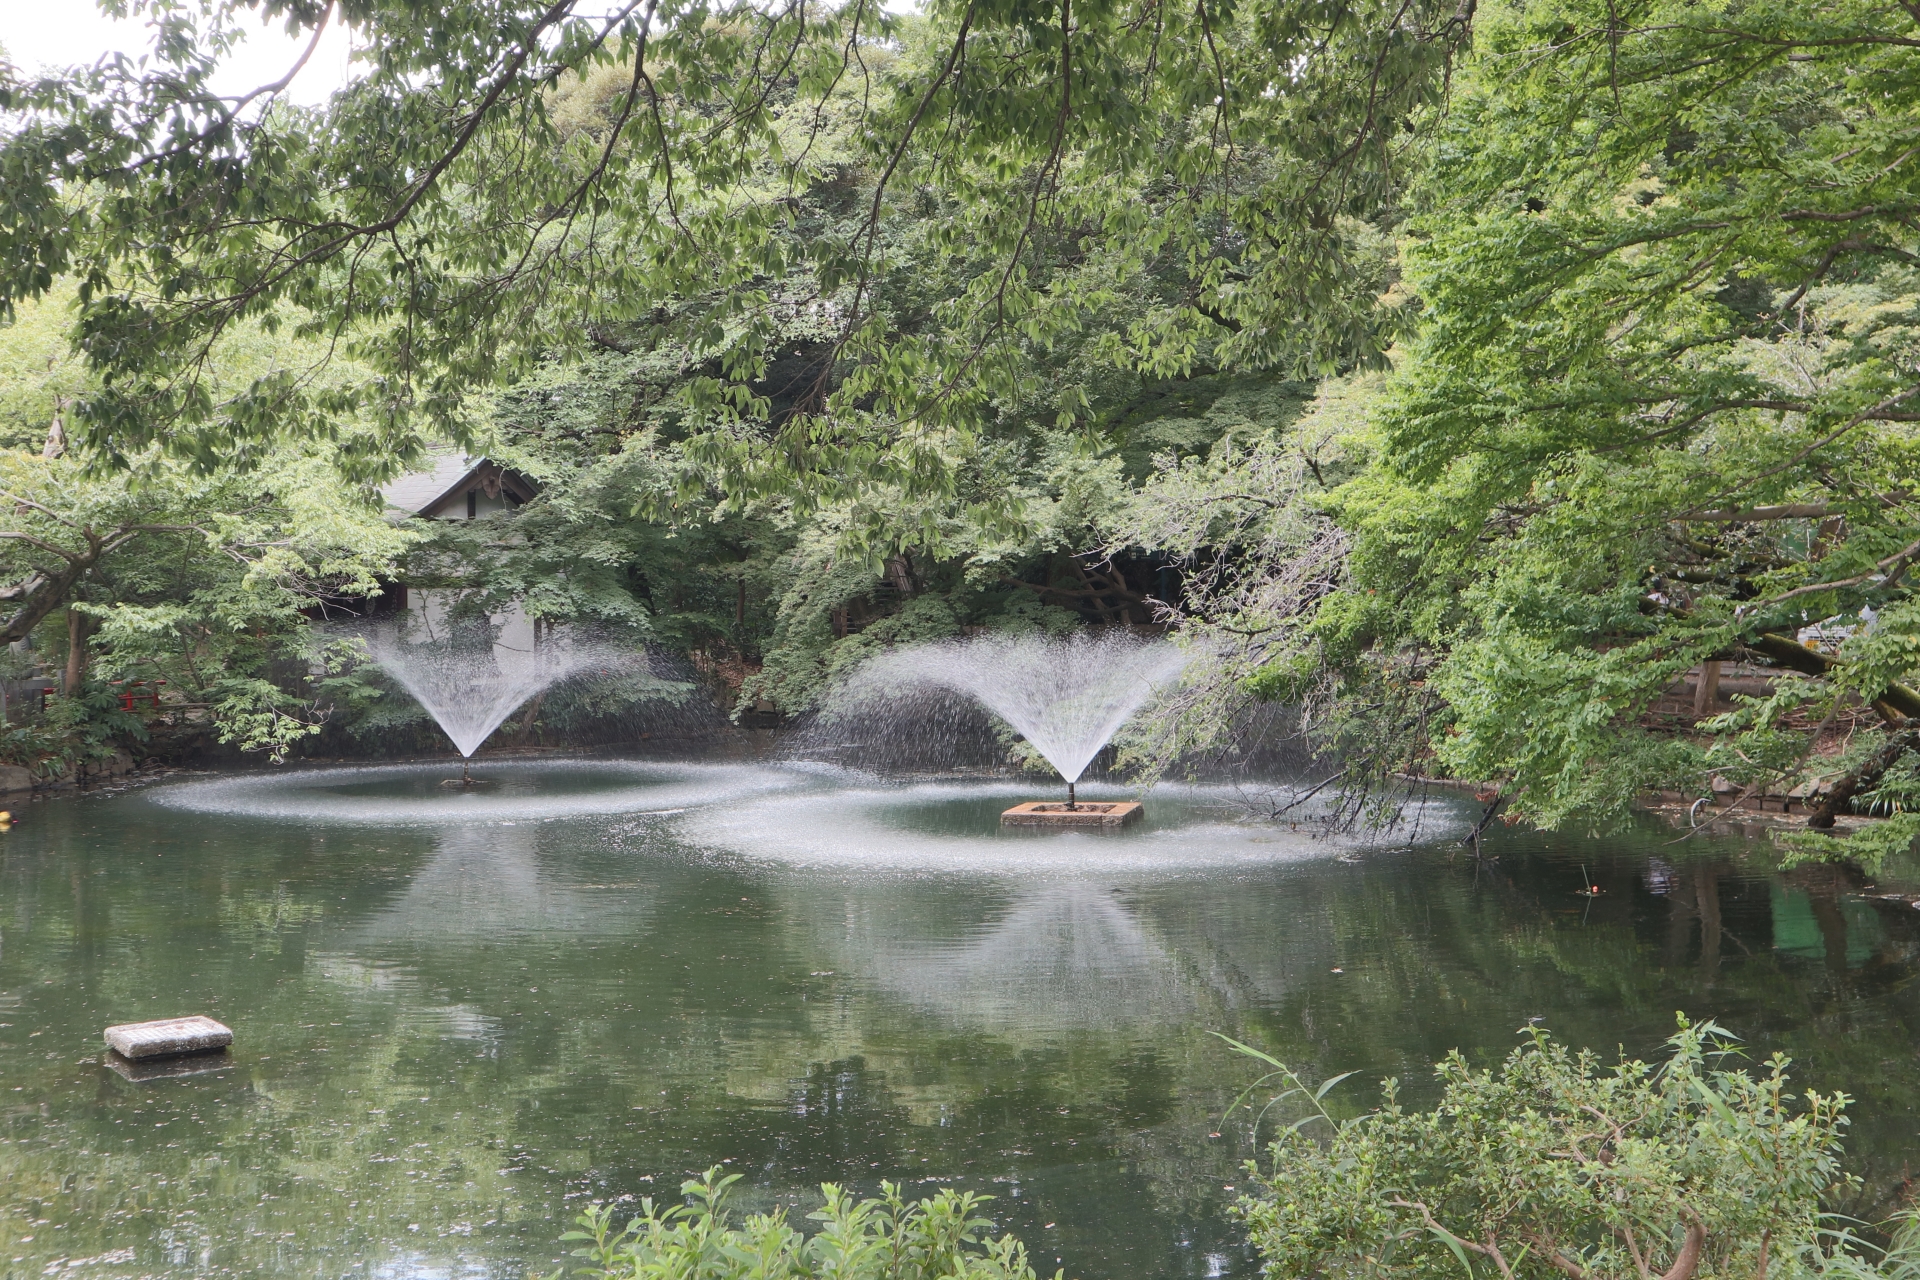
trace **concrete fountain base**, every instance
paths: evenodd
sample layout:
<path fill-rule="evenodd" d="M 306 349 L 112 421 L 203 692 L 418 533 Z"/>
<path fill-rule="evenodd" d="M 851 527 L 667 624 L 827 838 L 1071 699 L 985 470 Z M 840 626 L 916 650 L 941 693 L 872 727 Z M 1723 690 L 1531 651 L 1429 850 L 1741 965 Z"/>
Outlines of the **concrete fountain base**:
<path fill-rule="evenodd" d="M 1070 807 L 1066 802 L 1024 802 L 1002 812 L 1001 821 L 1002 826 L 1033 826 L 1117 830 L 1143 817 L 1143 806 L 1137 801 L 1109 802 L 1078 802 Z"/>

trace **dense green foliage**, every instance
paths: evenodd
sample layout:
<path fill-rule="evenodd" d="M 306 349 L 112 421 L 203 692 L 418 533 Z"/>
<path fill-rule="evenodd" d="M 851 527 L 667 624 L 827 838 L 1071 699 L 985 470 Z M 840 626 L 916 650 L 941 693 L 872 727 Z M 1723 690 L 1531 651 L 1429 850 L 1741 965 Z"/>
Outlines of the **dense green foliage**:
<path fill-rule="evenodd" d="M 579 1215 L 579 1228 L 562 1238 L 587 1242 L 573 1252 L 587 1263 L 572 1274 L 639 1280 L 775 1280 L 827 1276 L 858 1280 L 1034 1280 L 1023 1245 L 1011 1236 L 982 1241 L 981 1232 L 992 1224 L 978 1215 L 983 1197 L 944 1189 L 936 1197 L 908 1203 L 894 1183 L 885 1184 L 881 1199 L 859 1199 L 834 1184 L 822 1185 L 825 1207 L 807 1216 L 820 1226 L 805 1236 L 788 1224 L 782 1214 L 753 1214 L 739 1227 L 732 1227 L 722 1202 L 730 1185 L 741 1178 L 715 1169 L 682 1185 L 683 1204 L 657 1206 L 650 1198 L 640 1201 L 639 1214 L 617 1229 L 614 1204 L 598 1205 Z"/>
<path fill-rule="evenodd" d="M 329 435 L 342 410 L 372 414 L 387 452 L 417 451 L 422 425 L 471 436 L 471 394 L 612 322 L 660 318 L 709 369 L 687 392 L 705 460 L 739 492 L 855 493 L 874 479 L 950 496 L 948 450 L 1019 405 L 1072 421 L 1089 402 L 1078 381 L 1046 378 L 1045 362 L 1083 347 L 1107 364 L 1184 375 L 1199 361 L 1308 370 L 1380 356 L 1376 304 L 1391 247 L 1361 221 L 1393 192 L 1407 145 L 1398 122 L 1432 96 L 1467 23 L 1450 5 L 1303 0 L 1253 8 L 968 1 L 931 7 L 924 21 L 890 19 L 864 0 L 836 7 L 626 3 L 606 15 L 577 4 L 494 0 L 448 12 L 385 0 L 258 5 L 297 31 L 348 20 L 364 48 L 364 73 L 316 119 L 278 103 L 273 85 L 234 104 L 205 88 L 211 68 L 251 7 L 143 4 L 161 33 L 151 66 L 115 62 L 40 81 L 9 75 L 0 102 L 19 122 L 0 149 L 2 306 L 78 278 L 77 339 L 103 380 L 82 413 L 92 446 L 116 454 L 157 439 L 207 464 L 283 430 Z M 365 363 L 366 376 L 332 389 L 277 370 L 220 394 L 201 377 L 204 356 L 232 326 L 250 319 L 337 344 Z M 796 326 L 821 342 L 827 365 L 782 409 L 752 388 Z M 838 186 L 846 199 L 809 211 L 799 198 Z M 379 468 L 381 450 L 351 448 L 345 461 Z"/>
<path fill-rule="evenodd" d="M 0 75 L 7 307 L 56 290 L 72 302 L 67 435 L 90 465 L 137 470 L 159 455 L 206 474 L 251 473 L 277 450 L 318 444 L 353 486 L 416 463 L 432 439 L 485 447 L 552 483 L 515 535 L 464 537 L 445 529 L 406 566 L 410 578 L 522 595 L 540 616 L 612 618 L 737 672 L 772 660 L 747 696 L 795 711 L 865 645 L 983 626 L 1149 617 L 1150 566 L 1106 571 L 1077 559 L 1158 446 L 1204 449 L 1223 434 L 1207 407 L 1299 374 L 1379 359 L 1405 313 L 1380 301 L 1391 276 L 1392 242 L 1367 220 L 1400 183 L 1411 142 L 1394 120 L 1432 95 L 1467 26 L 1450 7 L 1299 3 L 1272 11 L 967 4 L 897 20 L 869 7 L 627 5 L 607 14 L 502 2 L 443 13 L 387 3 L 264 6 L 298 30 L 345 19 L 366 51 L 362 77 L 317 114 L 287 107 L 271 85 L 237 103 L 211 95 L 206 79 L 248 6 L 144 5 L 160 33 L 155 56 L 38 80 Z M 284 358 L 234 377 L 218 356 L 238 331 L 285 339 Z"/>
<path fill-rule="evenodd" d="M 1913 212 L 1920 204 L 1913 97 L 1920 30 L 1910 9 L 1891 3 L 1513 3 L 1483 6 L 1410 192 L 1401 255 L 1419 321 L 1385 381 L 1345 380 L 1287 435 L 1157 478 L 1134 536 L 1160 537 L 1200 566 L 1224 543 L 1242 551 L 1202 579 L 1187 612 L 1219 656 L 1209 687 L 1189 692 L 1191 741 L 1218 733 L 1219 709 L 1247 696 L 1296 700 L 1350 775 L 1433 770 L 1507 784 L 1511 812 L 1548 824 L 1618 809 L 1653 787 L 1704 795 L 1712 778 L 1776 793 L 1813 776 L 1867 796 L 1920 705 L 1903 681 L 1915 663 L 1913 608 L 1903 579 L 1920 533 L 1911 501 L 1911 423 L 1920 420 Z M 1662 694 L 1705 660 L 1737 660 L 1780 673 L 1769 689 L 1699 721 L 1654 711 Z M 1799 630 L 1827 621 L 1820 652 L 1798 643 Z"/>
<path fill-rule="evenodd" d="M 0 749 L 6 759 L 58 774 L 80 759 L 110 754 L 112 736 L 143 741 L 148 734 L 106 682 L 136 681 L 167 692 L 169 718 L 243 747 L 281 755 L 319 729 L 326 705 L 305 679 L 308 669 L 341 658 L 308 633 L 304 612 L 333 597 L 375 594 L 419 537 L 384 520 L 377 492 L 342 477 L 326 447 L 292 440 L 267 449 L 251 466 L 198 469 L 156 446 L 144 450 L 122 470 L 101 470 L 64 438 L 71 407 L 99 384 L 67 348 L 61 297 L 23 305 L 14 323 L 0 329 L 0 493 L 11 508 L 0 544 L 0 642 L 34 642 L 71 698 L 41 731 L 12 734 Z M 207 378 L 234 382 L 289 359 L 288 350 L 257 332 L 236 332 L 223 346 Z"/>
<path fill-rule="evenodd" d="M 1827 1231 L 1820 1198 L 1846 1184 L 1838 1160 L 1846 1097 L 1788 1093 L 1785 1057 L 1775 1056 L 1759 1076 L 1725 1066 L 1732 1039 L 1710 1024 L 1683 1024 L 1665 1063 L 1626 1061 L 1608 1070 L 1591 1053 L 1573 1053 L 1538 1030 L 1495 1071 L 1474 1071 L 1457 1053 L 1437 1066 L 1443 1094 L 1433 1111 L 1406 1111 L 1389 1081 L 1379 1110 L 1337 1120 L 1321 1102 L 1336 1080 L 1312 1090 L 1272 1062 L 1291 1088 L 1275 1100 L 1305 1112 L 1274 1141 L 1258 1192 L 1241 1200 L 1241 1211 L 1272 1276 L 1478 1276 L 1689 1280 L 1693 1277 L 1871 1273 L 1855 1238 Z M 1891 1270 L 1904 1273 L 1914 1243 L 1909 1239 Z"/>
<path fill-rule="evenodd" d="M 1616 810 L 1651 789 L 1816 792 L 1817 822 L 1852 808 L 1903 809 L 1920 640 L 1904 577 L 1920 543 L 1910 438 L 1920 394 L 1916 14 L 1895 0 L 1500 0 L 1486 4 L 1288 0 L 1193 6 L 941 0 L 911 18 L 840 7 L 627 3 L 608 12 L 497 0 L 447 13 L 381 0 L 217 6 L 158 0 L 156 56 L 36 80 L 0 71 L 0 235 L 12 348 L 60 343 L 0 379 L 0 411 L 30 453 L 58 419 L 75 462 L 142 546 L 199 537 L 250 564 L 220 601 L 196 580 L 170 621 L 108 571 L 10 553 L 8 594 L 50 654 L 67 605 L 99 613 L 114 654 L 170 626 L 308 650 L 288 591 L 360 595 L 395 573 L 686 652 L 745 707 L 800 712 L 872 647 L 989 628 L 1169 621 L 1203 660 L 1126 749 L 1149 773 L 1242 747 L 1260 702 L 1288 705 L 1355 815 L 1404 775 L 1441 772 L 1502 785 L 1509 813 L 1549 825 Z M 361 76 L 319 111 L 292 109 L 271 86 L 236 104 L 205 89 L 224 44 L 256 8 L 303 32 L 346 20 L 363 50 Z M 541 498 L 499 524 L 381 534 L 369 485 L 451 442 L 539 478 Z M 239 741 L 282 747 L 315 717 L 312 688 L 198 696 Z M 1693 716 L 1660 703 L 1706 662 L 1738 662 L 1771 678 Z M 288 466 L 353 499 L 318 513 L 289 506 Z M 261 527 L 210 529 L 229 507 Z"/>
<path fill-rule="evenodd" d="M 1379 447 L 1393 468 L 1350 489 L 1337 506 L 1361 539 L 1355 558 L 1382 586 L 1413 592 L 1400 611 L 1409 637 L 1448 645 L 1434 684 L 1455 717 L 1441 759 L 1468 776 L 1521 778 L 1529 808 L 1545 819 L 1618 800 L 1647 784 L 1717 767 L 1747 783 L 1792 774 L 1819 725 L 1851 703 L 1879 703 L 1896 723 L 1920 708 L 1890 686 L 1913 664 L 1913 623 L 1901 579 L 1920 527 L 1906 502 L 1920 368 L 1909 210 L 1918 196 L 1914 15 L 1884 4 L 1728 5 L 1705 23 L 1690 4 L 1639 4 L 1623 17 L 1600 4 L 1505 6 L 1482 15 L 1473 76 L 1457 89 L 1407 250 L 1410 279 L 1428 314 L 1380 413 Z M 1684 764 L 1633 723 L 1659 689 L 1700 660 L 1746 653 L 1826 678 L 1788 682 L 1719 725 L 1713 750 Z M 1792 651 L 1799 626 L 1877 609 L 1831 664 Z"/>

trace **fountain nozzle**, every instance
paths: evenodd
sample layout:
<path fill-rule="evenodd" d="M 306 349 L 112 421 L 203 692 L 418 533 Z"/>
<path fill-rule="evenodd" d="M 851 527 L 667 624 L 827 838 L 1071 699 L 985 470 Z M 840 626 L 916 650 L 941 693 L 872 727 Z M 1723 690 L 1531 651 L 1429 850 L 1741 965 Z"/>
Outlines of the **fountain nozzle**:
<path fill-rule="evenodd" d="M 1077 809 L 1075 788 L 1076 786 L 1075 782 L 1069 781 L 1068 785 L 1069 793 L 1068 801 L 1066 806 L 1069 811 L 1073 811 Z"/>
<path fill-rule="evenodd" d="M 474 779 L 471 775 L 471 757 L 462 757 L 462 776 L 457 779 L 447 778 L 440 783 L 443 788 L 466 790 L 483 788 L 493 785 L 484 779 Z"/>

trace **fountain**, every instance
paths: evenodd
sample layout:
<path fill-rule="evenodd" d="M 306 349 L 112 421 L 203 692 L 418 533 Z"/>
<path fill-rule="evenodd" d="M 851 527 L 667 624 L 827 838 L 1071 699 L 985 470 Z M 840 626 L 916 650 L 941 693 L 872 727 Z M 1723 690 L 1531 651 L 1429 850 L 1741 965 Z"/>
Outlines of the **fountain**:
<path fill-rule="evenodd" d="M 469 788 L 486 784 L 471 777 L 471 757 L 506 718 L 527 701 L 557 683 L 590 667 L 609 668 L 630 662 L 632 655 L 550 632 L 535 642 L 530 631 L 523 645 L 507 644 L 491 622 L 481 618 L 440 627 L 438 635 L 428 619 L 409 617 L 407 624 L 386 624 L 359 633 L 369 657 L 408 692 L 431 715 L 462 755 L 462 777 L 444 781 L 443 786 Z"/>
<path fill-rule="evenodd" d="M 1007 724 L 1051 764 L 1068 786 L 1066 802 L 1024 802 L 1002 813 L 1003 825 L 1117 828 L 1140 818 L 1142 805 L 1134 801 L 1078 801 L 1076 785 L 1085 769 L 1128 718 L 1158 689 L 1178 678 L 1187 655 L 1164 641 L 1143 641 L 1127 633 L 1081 633 L 1060 640 L 1041 636 L 980 637 L 921 645 L 881 654 L 857 669 L 830 704 L 827 716 L 877 700 L 897 703 L 929 688 L 953 691 L 975 700 Z"/>
<path fill-rule="evenodd" d="M 261 818 L 308 827 L 429 828 L 586 820 L 626 815 L 653 821 L 658 815 L 677 815 L 702 806 L 738 806 L 753 797 L 793 790 L 805 780 L 792 774 L 737 762 L 521 759 L 492 768 L 493 787 L 443 791 L 438 776 L 445 766 L 393 764 L 311 768 L 219 776 L 154 791 L 155 802 L 166 808 L 231 817 Z"/>

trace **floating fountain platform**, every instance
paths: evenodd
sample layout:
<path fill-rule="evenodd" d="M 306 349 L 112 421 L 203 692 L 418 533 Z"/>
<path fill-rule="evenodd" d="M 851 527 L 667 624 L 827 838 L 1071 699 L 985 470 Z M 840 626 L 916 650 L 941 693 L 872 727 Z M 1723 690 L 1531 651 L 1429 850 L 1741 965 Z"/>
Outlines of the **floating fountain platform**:
<path fill-rule="evenodd" d="M 172 1057 L 224 1049 L 233 1043 L 233 1033 L 228 1027 L 203 1014 L 183 1017 L 116 1025 L 105 1028 L 104 1039 L 110 1048 L 128 1060 Z"/>
<path fill-rule="evenodd" d="M 488 787 L 493 784 L 485 779 L 474 779 L 471 774 L 471 754 L 463 752 L 462 769 L 462 777 L 455 779 L 445 779 L 439 785 L 444 788 L 465 790 Z"/>
<path fill-rule="evenodd" d="M 1143 818 L 1143 805 L 1137 801 L 1064 803 L 1035 801 L 1022 803 L 1004 811 L 1001 816 L 1002 826 L 1026 826 L 1117 830 Z"/>

